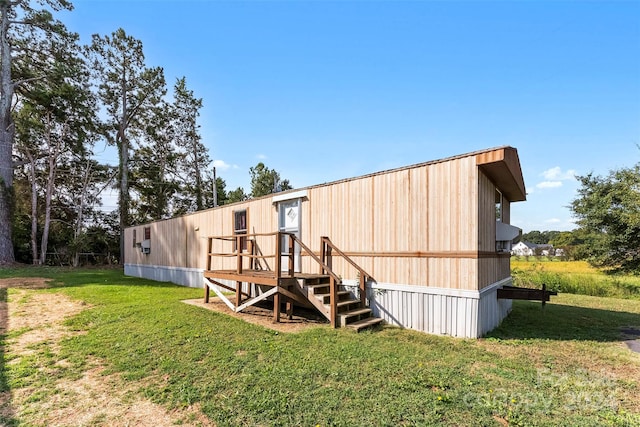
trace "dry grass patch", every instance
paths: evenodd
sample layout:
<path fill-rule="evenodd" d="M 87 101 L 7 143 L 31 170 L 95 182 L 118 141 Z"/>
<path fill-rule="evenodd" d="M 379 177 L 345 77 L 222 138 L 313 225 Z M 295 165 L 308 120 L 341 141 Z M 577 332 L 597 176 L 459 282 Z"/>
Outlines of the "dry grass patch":
<path fill-rule="evenodd" d="M 125 382 L 118 374 L 104 375 L 105 368 L 98 359 L 84 361 L 81 372 L 76 371 L 78 366 L 60 356 L 60 344 L 61 340 L 84 332 L 71 330 L 63 324 L 65 320 L 91 307 L 84 302 L 73 300 L 63 294 L 35 291 L 48 287 L 45 279 L 0 279 L 0 288 L 10 289 L 7 302 L 0 302 L 0 311 L 2 332 L 7 334 L 4 350 L 4 357 L 7 362 L 5 369 L 14 372 L 17 386 L 13 386 L 11 392 L 0 393 L 0 424 L 16 425 L 21 424 L 37 426 L 172 426 L 177 424 L 189 426 L 202 426 L 211 425 L 197 407 L 170 411 L 140 396 L 133 384 Z"/>

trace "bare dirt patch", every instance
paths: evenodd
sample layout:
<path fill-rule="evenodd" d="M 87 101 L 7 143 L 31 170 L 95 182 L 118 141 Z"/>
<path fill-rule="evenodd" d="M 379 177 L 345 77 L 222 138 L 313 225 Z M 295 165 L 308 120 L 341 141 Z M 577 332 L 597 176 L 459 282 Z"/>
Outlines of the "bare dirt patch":
<path fill-rule="evenodd" d="M 184 300 L 184 303 L 204 308 L 238 318 L 250 323 L 281 332 L 290 333 L 297 333 L 315 327 L 324 326 L 328 325 L 327 321 L 318 314 L 310 310 L 295 308 L 292 319 L 287 319 L 286 315 L 282 313 L 280 323 L 273 321 L 273 311 L 272 307 L 255 305 L 248 307 L 240 313 L 233 312 L 229 308 L 223 301 L 216 297 L 211 297 L 208 304 L 202 298 L 198 299 Z"/>
<path fill-rule="evenodd" d="M 13 288 L 35 289 L 39 289 L 48 288 L 51 281 L 51 279 L 44 278 L 30 277 L 22 277 L 18 278 L 8 278 L 0 279 L 0 289 Z"/>
<path fill-rule="evenodd" d="M 186 426 L 197 425 L 205 426 L 212 425 L 196 408 L 189 408 L 182 410 L 171 411 L 140 397 L 135 395 L 118 374 L 104 375 L 104 367 L 96 360 L 93 367 L 85 372 L 82 378 L 75 380 L 66 380 L 58 381 L 56 386 L 59 391 L 47 404 L 52 408 L 48 411 L 47 426 L 63 426 L 74 425 L 78 426 L 93 425 L 118 426 L 163 427 L 173 426 L 179 423 Z M 69 405 L 69 400 L 73 400 L 74 405 Z"/>
<path fill-rule="evenodd" d="M 80 301 L 75 301 L 61 294 L 40 292 L 36 290 L 48 287 L 45 279 L 3 279 L 0 288 L 11 288 L 7 302 L 0 302 L 0 316 L 2 332 L 10 334 L 3 349 L 9 369 L 23 358 L 36 354 L 34 367 L 40 372 L 47 372 L 52 369 L 70 373 L 47 381 L 28 381 L 26 386 L 13 388 L 10 392 L 0 394 L 0 425 L 3 420 L 17 419 L 26 425 L 43 426 L 172 426 L 178 424 L 186 426 L 203 426 L 212 425 L 198 408 L 189 408 L 172 411 L 141 397 L 135 384 L 127 383 L 117 374 L 104 375 L 105 366 L 98 359 L 87 361 L 85 370 L 79 378 L 77 373 L 70 372 L 71 364 L 65 360 L 56 360 L 52 367 L 50 363 L 52 352 L 54 360 L 59 353 L 61 340 L 82 332 L 72 331 L 64 325 L 64 320 L 91 307 Z"/>

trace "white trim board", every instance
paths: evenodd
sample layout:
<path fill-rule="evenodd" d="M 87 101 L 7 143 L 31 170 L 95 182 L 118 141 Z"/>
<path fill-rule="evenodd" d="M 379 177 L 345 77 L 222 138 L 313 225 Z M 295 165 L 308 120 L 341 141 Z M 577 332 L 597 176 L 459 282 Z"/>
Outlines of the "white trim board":
<path fill-rule="evenodd" d="M 272 203 L 278 203 L 276 202 L 286 201 L 294 199 L 298 199 L 307 197 L 307 190 L 301 190 L 299 191 L 291 192 L 280 194 L 273 196 L 272 201 Z"/>

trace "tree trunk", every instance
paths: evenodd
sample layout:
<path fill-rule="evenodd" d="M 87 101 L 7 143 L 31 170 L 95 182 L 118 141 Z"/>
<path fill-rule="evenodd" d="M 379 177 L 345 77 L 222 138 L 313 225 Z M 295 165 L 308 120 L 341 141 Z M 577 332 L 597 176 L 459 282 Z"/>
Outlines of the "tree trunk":
<path fill-rule="evenodd" d="M 85 171 L 83 179 L 83 185 L 79 197 L 77 204 L 78 205 L 78 209 L 74 231 L 74 239 L 76 244 L 73 256 L 73 267 L 78 267 L 79 265 L 80 252 L 77 245 L 78 239 L 81 233 L 83 222 L 84 214 L 84 210 L 86 195 L 91 177 L 91 162 L 87 160 L 87 165 Z"/>
<path fill-rule="evenodd" d="M 45 198 L 45 215 L 43 227 L 43 231 L 41 240 L 40 261 L 41 265 L 45 264 L 47 251 L 49 230 L 50 229 L 51 205 L 54 189 L 56 166 L 60 150 L 60 142 L 58 139 L 52 147 L 51 134 L 49 132 L 49 158 L 48 156 L 49 166 Z M 51 125 L 51 120 L 49 117 L 49 130 Z"/>
<path fill-rule="evenodd" d="M 11 106 L 14 90 L 11 72 L 11 49 L 8 38 L 9 22 L 9 11 L 12 5 L 10 1 L 1 1 L 0 6 L 0 88 L 1 92 L 0 97 L 0 264 L 14 262 L 14 254 L 12 236 L 13 168 L 12 150 L 14 135 L 14 128 L 11 113 Z"/>
<path fill-rule="evenodd" d="M 39 262 L 37 238 L 37 230 L 38 226 L 37 209 L 38 196 L 37 193 L 36 168 L 35 159 L 31 152 L 28 153 L 29 163 L 29 169 L 31 184 L 31 240 L 32 258 L 32 262 L 35 266 Z"/>
<path fill-rule="evenodd" d="M 125 69 L 123 66 L 123 73 L 121 77 L 121 91 L 122 115 L 116 140 L 119 151 L 119 169 L 120 177 L 119 200 L 119 211 L 120 243 L 119 241 L 120 252 L 119 261 L 120 265 L 124 265 L 124 230 L 129 224 L 129 209 L 130 201 L 128 173 L 129 175 L 129 142 L 126 136 L 127 125 L 129 120 L 128 113 L 127 93 Z"/>

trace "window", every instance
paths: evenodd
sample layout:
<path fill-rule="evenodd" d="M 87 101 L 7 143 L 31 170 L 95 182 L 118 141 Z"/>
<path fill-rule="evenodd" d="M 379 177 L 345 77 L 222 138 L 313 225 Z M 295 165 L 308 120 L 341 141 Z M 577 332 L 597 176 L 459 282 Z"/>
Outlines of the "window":
<path fill-rule="evenodd" d="M 132 234 L 133 247 L 136 247 L 137 240 L 136 233 L 136 229 L 133 229 Z"/>
<path fill-rule="evenodd" d="M 496 220 L 498 221 L 502 221 L 503 207 L 503 200 L 502 193 L 497 189 L 496 188 L 495 195 L 495 208 Z"/>
<path fill-rule="evenodd" d="M 247 226 L 247 210 L 233 211 L 234 221 L 234 235 L 246 235 L 248 227 Z M 240 250 L 247 250 L 247 238 L 243 237 L 241 240 L 241 246 Z M 234 251 L 237 250 L 236 243 L 234 240 Z"/>
<path fill-rule="evenodd" d="M 151 228 L 149 227 L 145 227 L 144 230 L 144 239 L 146 240 L 150 240 L 151 234 Z"/>

